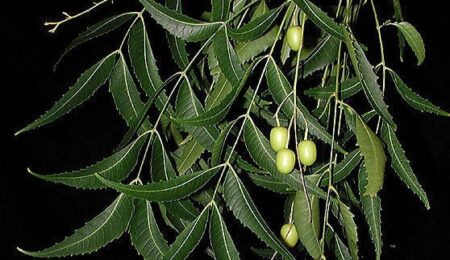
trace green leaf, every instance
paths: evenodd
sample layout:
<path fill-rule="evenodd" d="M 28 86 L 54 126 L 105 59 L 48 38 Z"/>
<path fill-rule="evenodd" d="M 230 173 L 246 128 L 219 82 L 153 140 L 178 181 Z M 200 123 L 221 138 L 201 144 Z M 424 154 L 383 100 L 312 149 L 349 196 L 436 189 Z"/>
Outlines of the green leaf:
<path fill-rule="evenodd" d="M 293 190 L 290 186 L 286 184 L 274 177 L 270 175 L 266 175 L 250 173 L 247 173 L 247 174 L 252 182 L 261 187 L 271 191 L 284 194 L 288 193 L 292 193 L 296 190 Z"/>
<path fill-rule="evenodd" d="M 272 94 L 274 101 L 279 105 L 285 100 L 282 106 L 282 110 L 288 118 L 292 117 L 294 106 L 294 101 L 292 95 L 288 98 L 286 97 L 293 91 L 292 87 L 283 73 L 272 58 L 268 63 L 268 66 L 266 72 L 266 77 L 269 89 Z M 302 103 L 297 98 L 297 108 L 299 109 L 297 119 L 297 123 L 300 128 L 305 129 L 307 124 L 310 133 L 325 142 L 331 145 L 332 141 L 331 136 L 321 124 L 316 119 Z M 337 143 L 335 146 L 338 151 L 343 152 L 344 150 Z"/>
<path fill-rule="evenodd" d="M 251 251 L 255 254 L 262 259 L 272 259 L 270 260 L 277 259 L 283 259 L 277 254 L 273 259 L 273 257 L 276 252 L 271 248 L 260 248 L 250 247 Z"/>
<path fill-rule="evenodd" d="M 155 133 L 155 138 L 153 138 L 152 143 L 151 156 L 150 162 L 151 170 L 150 168 L 151 175 L 151 179 L 155 182 L 163 180 L 168 180 L 177 176 L 177 174 L 171 162 L 164 145 L 161 137 L 159 133 Z"/>
<path fill-rule="evenodd" d="M 127 185 L 108 180 L 97 174 L 96 177 L 103 183 L 109 187 L 126 194 L 134 198 L 145 199 L 149 201 L 172 201 L 181 199 L 186 197 L 202 188 L 218 171 L 223 166 L 218 166 L 206 170 L 180 176 L 166 181 L 162 181 L 143 185 Z"/>
<path fill-rule="evenodd" d="M 393 70 L 389 70 L 390 74 L 398 92 L 403 99 L 412 107 L 422 112 L 427 112 L 436 114 L 442 116 L 450 117 L 450 113 L 444 111 L 426 99 L 420 96 L 411 90 Z"/>
<path fill-rule="evenodd" d="M 72 50 L 82 44 L 99 37 L 104 35 L 120 27 L 131 19 L 131 18 L 136 17 L 137 14 L 132 12 L 127 12 L 107 18 L 89 27 L 72 41 L 69 45 L 56 63 L 55 68 L 56 68 L 65 56 Z"/>
<path fill-rule="evenodd" d="M 189 59 L 188 54 L 186 48 L 186 42 L 179 38 L 169 33 L 171 32 L 166 32 L 166 36 L 168 41 L 170 50 L 171 50 L 171 55 L 173 59 L 181 70 L 185 69 L 189 63 Z M 171 9 L 179 13 L 181 13 L 182 9 L 182 5 L 181 0 L 166 0 L 166 6 Z"/>
<path fill-rule="evenodd" d="M 134 82 L 125 60 L 123 56 L 120 56 L 119 60 L 116 65 L 111 77 L 110 84 L 110 90 L 114 100 L 117 109 L 119 113 L 123 118 L 129 126 L 138 117 L 145 106 L 140 97 L 140 94 Z M 142 128 L 141 132 L 151 129 L 150 121 L 143 121 Z"/>
<path fill-rule="evenodd" d="M 394 10 L 394 15 L 395 19 L 397 22 L 401 22 L 404 21 L 401 4 L 400 5 L 400 0 L 393 0 L 392 2 Z M 402 33 L 398 30 L 397 33 L 398 39 L 399 41 L 398 46 L 399 44 L 400 60 L 401 61 L 403 62 L 404 51 L 405 43 L 405 39 Z"/>
<path fill-rule="evenodd" d="M 383 185 L 384 176 L 386 161 L 386 157 L 382 143 L 378 136 L 367 126 L 359 115 L 355 115 L 355 125 L 354 130 L 361 153 L 364 158 L 364 165 L 367 170 L 367 186 L 363 188 L 365 191 L 364 196 L 375 197 Z"/>
<path fill-rule="evenodd" d="M 205 113 L 205 110 L 193 91 L 192 87 L 184 81 L 180 88 L 177 98 L 176 107 L 176 116 L 182 120 L 188 120 L 192 118 L 197 118 Z M 199 127 L 187 125 L 180 125 L 183 129 L 191 134 L 196 140 L 192 142 L 197 142 L 195 145 L 196 156 L 190 156 L 192 164 L 200 156 L 204 149 L 202 151 L 201 147 L 212 150 L 219 132 L 215 126 L 199 126 Z M 186 169 L 191 167 L 189 165 Z M 185 151 L 189 151 L 186 148 Z M 193 143 L 190 145 L 194 146 Z"/>
<path fill-rule="evenodd" d="M 425 58 L 425 48 L 423 40 L 420 34 L 414 27 L 414 26 L 407 22 L 401 22 L 397 23 L 392 23 L 388 24 L 394 26 L 400 31 L 415 54 L 418 61 L 417 65 L 421 65 L 423 62 Z"/>
<path fill-rule="evenodd" d="M 180 174 L 183 174 L 192 167 L 192 166 L 201 156 L 205 150 L 203 146 L 201 146 L 201 144 L 195 140 L 192 140 L 182 146 L 183 152 L 181 157 L 178 163 L 177 164 L 177 169 Z"/>
<path fill-rule="evenodd" d="M 233 47 L 228 38 L 228 32 L 227 28 L 221 28 L 215 36 L 213 44 L 214 48 L 214 52 L 216 56 L 220 69 L 227 79 L 232 85 L 234 87 L 238 86 L 244 73 L 244 71 L 241 66 L 241 62 L 238 57 Z"/>
<path fill-rule="evenodd" d="M 239 178 L 233 170 L 229 170 L 226 174 L 224 185 L 224 198 L 228 206 L 236 217 L 243 225 L 247 227 L 260 238 L 264 242 L 286 258 L 289 259 L 295 259 L 292 255 L 273 233 L 260 214 L 248 192 Z"/>
<path fill-rule="evenodd" d="M 236 53 L 239 59 L 242 63 L 252 60 L 257 56 L 263 52 L 273 44 L 276 39 L 278 32 L 279 28 L 276 24 L 272 29 L 260 37 L 254 40 L 245 42 L 241 42 L 236 45 Z"/>
<path fill-rule="evenodd" d="M 209 208 L 205 208 L 198 217 L 183 230 L 178 236 L 175 241 L 170 247 L 169 251 L 164 255 L 164 260 L 181 259 L 186 259 L 189 255 L 200 242 L 206 229 L 209 212 Z"/>
<path fill-rule="evenodd" d="M 299 77 L 304 77 L 308 76 L 317 71 L 322 69 L 326 66 L 333 63 L 337 59 L 338 55 L 339 45 L 340 41 L 330 35 L 327 35 L 321 40 L 304 61 L 301 61 L 301 66 L 299 69 L 301 73 L 299 73 Z M 295 75 L 295 67 L 289 73 L 289 75 L 292 79 Z"/>
<path fill-rule="evenodd" d="M 158 68 L 152 50 L 148 36 L 147 28 L 141 19 L 139 22 L 135 23 L 130 33 L 128 44 L 128 48 L 131 64 L 137 79 L 139 82 L 141 87 L 145 92 L 148 98 L 152 99 L 157 94 L 157 98 L 155 102 L 156 107 L 161 111 L 164 105 L 167 101 L 167 97 L 164 91 L 160 94 L 160 89 L 163 84 L 158 72 Z"/>
<path fill-rule="evenodd" d="M 376 110 L 379 115 L 395 129 L 397 127 L 393 121 L 392 117 L 389 113 L 386 105 L 383 99 L 383 94 L 377 81 L 378 78 L 374 72 L 372 66 L 369 62 L 360 45 L 355 38 L 348 27 L 344 31 L 345 38 L 345 42 L 356 73 L 360 80 L 365 94 L 371 106 Z"/>
<path fill-rule="evenodd" d="M 147 260 L 154 259 L 162 259 L 164 254 L 169 248 L 166 241 L 162 235 L 155 218 L 151 204 L 149 202 L 142 200 L 135 200 L 135 210 L 130 225 L 130 231 L 129 231 L 132 244 L 143 258 Z"/>
<path fill-rule="evenodd" d="M 126 230 L 132 216 L 134 208 L 132 200 L 122 193 L 115 201 L 102 212 L 90 221 L 83 227 L 75 231 L 73 235 L 67 237 L 61 242 L 41 251 L 31 252 L 18 248 L 19 251 L 29 256 L 40 258 L 57 257 L 80 255 L 93 252 L 103 247 L 112 241 L 120 237 Z"/>
<path fill-rule="evenodd" d="M 309 197 L 311 208 L 309 208 L 309 204 L 306 196 L 304 191 L 298 191 L 295 196 L 294 205 L 294 211 L 293 215 L 294 223 L 296 227 L 299 239 L 302 244 L 306 249 L 310 256 L 315 259 L 319 259 L 321 255 L 321 247 L 319 241 L 320 233 L 320 222 L 319 199 L 313 195 Z"/>
<path fill-rule="evenodd" d="M 359 185 L 360 200 L 363 212 L 367 223 L 368 223 L 370 235 L 375 247 L 376 257 L 379 260 L 381 256 L 382 247 L 381 218 L 381 199 L 377 196 L 366 196 L 367 191 L 365 187 L 367 186 L 367 173 L 365 168 L 361 164 L 359 175 Z"/>
<path fill-rule="evenodd" d="M 348 245 L 348 249 L 351 256 L 350 258 L 344 258 L 347 259 L 353 259 L 358 260 L 358 239 L 357 226 L 355 222 L 353 213 L 351 212 L 349 207 L 342 202 L 332 203 L 332 210 L 334 214 L 343 228 L 345 234 L 347 239 Z M 345 247 L 340 246 L 343 248 Z"/>
<path fill-rule="evenodd" d="M 377 115 L 376 111 L 374 109 L 363 114 L 361 117 L 366 124 L 373 118 Z M 341 143 L 345 144 L 346 143 L 354 136 L 354 132 L 350 130 L 348 131 L 347 131 L 342 139 Z M 352 115 L 349 114 L 347 110 L 344 110 L 346 121 L 350 128 L 354 128 L 354 123 L 352 123 Z M 347 120 L 347 118 L 349 115 L 349 120 Z"/>
<path fill-rule="evenodd" d="M 93 95 L 97 89 L 107 81 L 114 66 L 116 55 L 113 53 L 104 58 L 83 73 L 78 80 L 63 97 L 59 99 L 53 107 L 43 115 L 32 123 L 27 126 L 16 133 L 15 136 L 25 132 L 45 125 L 50 123 L 69 112 L 83 103 Z"/>
<path fill-rule="evenodd" d="M 358 78 L 350 78 L 341 83 L 339 87 L 340 98 L 342 99 L 346 99 L 358 93 L 362 88 L 361 84 Z M 330 98 L 330 96 L 334 94 L 336 85 L 334 84 L 329 84 L 329 85 L 322 87 L 321 86 L 305 90 L 304 93 L 309 96 L 320 99 L 326 99 Z"/>
<path fill-rule="evenodd" d="M 148 111 L 149 111 L 151 107 L 158 97 L 158 96 L 154 95 L 151 99 L 147 100 L 145 104 L 143 109 L 140 112 L 138 116 L 133 118 L 133 120 L 129 123 L 129 127 L 127 131 L 121 141 L 118 147 L 122 147 L 129 142 L 134 135 L 139 129 L 144 122 L 146 122 L 146 119 L 148 115 Z M 174 76 L 169 77 L 160 87 L 157 92 L 158 93 L 164 88 L 176 77 L 176 75 L 172 75 Z"/>
<path fill-rule="evenodd" d="M 428 210 L 430 206 L 426 193 L 421 186 L 410 165 L 409 161 L 406 156 L 404 151 L 395 133 L 390 126 L 383 123 L 381 130 L 381 136 L 386 145 L 391 158 L 391 163 L 392 167 L 396 173 L 409 189 L 411 189 L 420 199 Z"/>
<path fill-rule="evenodd" d="M 343 31 L 340 25 L 338 24 L 323 11 L 318 7 L 309 1 L 307 0 L 293 0 L 314 24 L 329 34 L 336 38 L 340 40 L 344 39 Z"/>
<path fill-rule="evenodd" d="M 260 16 L 239 28 L 237 29 L 230 29 L 229 34 L 234 40 L 241 41 L 250 41 L 254 40 L 258 38 L 270 28 L 274 25 L 273 24 L 283 8 L 284 8 L 284 4 L 279 7 L 268 12 Z"/>
<path fill-rule="evenodd" d="M 153 141 L 151 157 L 151 177 L 154 182 L 164 180 L 168 180 L 176 177 L 177 173 L 173 167 L 172 163 L 164 146 L 163 141 L 159 133 L 155 133 L 156 137 Z M 167 202 L 164 204 L 171 215 L 190 221 L 193 221 L 198 215 L 198 211 L 189 199 L 180 200 L 169 202 Z"/>
<path fill-rule="evenodd" d="M 202 125 L 202 126 L 216 124 L 222 121 L 228 113 L 238 96 L 240 92 L 245 85 L 250 74 L 255 66 L 259 60 L 255 60 L 247 69 L 245 73 L 240 79 L 239 86 L 234 86 L 231 92 L 227 94 L 225 98 L 220 102 L 220 104 L 201 114 L 199 116 L 188 119 L 182 119 L 176 118 L 174 119 L 177 123 L 182 124 L 197 126 Z"/>
<path fill-rule="evenodd" d="M 215 257 L 219 260 L 233 260 L 240 259 L 239 254 L 227 229 L 226 225 L 216 204 L 213 204 L 212 215 L 210 223 L 210 239 L 211 243 L 214 253 Z"/>
<path fill-rule="evenodd" d="M 191 201 L 187 198 L 186 199 L 168 202 L 165 203 L 165 205 L 170 214 L 177 218 L 182 219 L 188 221 L 193 221 L 199 214 L 198 210 L 197 209 Z"/>
<path fill-rule="evenodd" d="M 59 183 L 73 187 L 87 189 L 95 189 L 103 188 L 107 187 L 95 177 L 95 174 L 99 174 L 106 177 L 111 180 L 116 181 L 121 181 L 127 177 L 137 164 L 140 152 L 147 138 L 147 134 L 143 134 L 131 143 L 109 157 L 84 169 L 74 171 L 55 174 L 38 174 L 28 170 L 31 174 L 38 178 L 55 183 Z"/>
<path fill-rule="evenodd" d="M 353 259 L 351 255 L 350 254 L 349 250 L 347 247 L 339 237 L 337 234 L 334 234 L 335 242 L 335 247 L 334 252 L 337 260 L 351 260 Z"/>
<path fill-rule="evenodd" d="M 140 1 L 156 22 L 173 35 L 178 37 L 189 42 L 196 42 L 204 40 L 209 38 L 222 26 L 221 23 L 215 22 L 210 23 L 197 20 L 181 14 L 167 8 L 157 3 L 153 0 L 140 0 Z"/>
<path fill-rule="evenodd" d="M 343 180 L 358 166 L 362 159 L 360 151 L 360 149 L 356 149 L 350 153 L 341 161 L 337 164 L 334 168 L 332 179 L 332 183 L 334 184 L 339 182 Z M 322 178 L 320 186 L 324 186 L 328 185 L 329 180 L 329 176 L 330 175 L 326 174 Z"/>
<path fill-rule="evenodd" d="M 215 21 L 223 21 L 227 20 L 230 12 L 230 0 L 226 0 L 218 1 L 213 0 L 211 1 L 212 7 L 212 20 Z"/>
<path fill-rule="evenodd" d="M 221 132 L 219 136 L 216 140 L 216 142 L 212 151 L 211 164 L 214 166 L 219 164 L 222 159 L 222 156 L 227 146 L 226 141 L 230 134 L 233 129 L 233 128 L 236 123 L 236 121 L 231 121 L 231 122 L 226 125 L 226 126 Z"/>

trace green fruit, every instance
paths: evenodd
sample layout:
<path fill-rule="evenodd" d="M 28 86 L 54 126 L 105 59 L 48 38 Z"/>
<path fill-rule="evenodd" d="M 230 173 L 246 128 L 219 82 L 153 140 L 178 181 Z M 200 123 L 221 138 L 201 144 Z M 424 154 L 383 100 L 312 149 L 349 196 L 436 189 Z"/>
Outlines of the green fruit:
<path fill-rule="evenodd" d="M 277 152 L 283 148 L 285 148 L 287 143 L 288 135 L 288 131 L 286 128 L 282 127 L 273 127 L 270 133 L 270 142 L 272 149 L 276 152 Z"/>
<path fill-rule="evenodd" d="M 288 27 L 286 38 L 287 36 L 287 42 L 290 48 L 294 51 L 298 51 L 300 48 L 301 44 L 302 32 L 302 28 L 299 26 L 293 26 L 289 28 Z"/>
<path fill-rule="evenodd" d="M 292 150 L 284 148 L 277 153 L 276 158 L 276 165 L 279 172 L 283 174 L 287 174 L 291 173 L 295 166 L 296 158 L 295 159 L 295 154 Z"/>
<path fill-rule="evenodd" d="M 298 156 L 301 163 L 302 164 L 307 166 L 311 166 L 316 161 L 317 155 L 317 150 L 316 146 L 314 142 L 310 140 L 304 140 L 299 143 L 297 147 Z"/>
<path fill-rule="evenodd" d="M 280 231 L 280 234 L 282 238 L 286 245 L 292 248 L 293 247 L 297 244 L 299 238 L 297 233 L 296 228 L 294 224 L 289 223 L 283 225 Z"/>

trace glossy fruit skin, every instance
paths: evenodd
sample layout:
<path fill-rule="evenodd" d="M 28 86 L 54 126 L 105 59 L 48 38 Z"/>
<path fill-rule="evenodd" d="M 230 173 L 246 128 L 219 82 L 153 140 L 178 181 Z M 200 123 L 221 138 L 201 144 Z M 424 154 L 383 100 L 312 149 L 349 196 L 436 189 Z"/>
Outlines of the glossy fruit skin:
<path fill-rule="evenodd" d="M 298 234 L 296 230 L 296 228 L 294 224 L 289 223 L 283 225 L 280 231 L 280 234 L 283 240 L 286 245 L 292 248 L 293 247 L 296 245 L 299 239 Z"/>
<path fill-rule="evenodd" d="M 288 136 L 288 130 L 284 127 L 273 127 L 270 133 L 270 142 L 272 149 L 276 152 L 277 152 L 283 148 L 285 148 L 287 142 Z"/>
<path fill-rule="evenodd" d="M 314 142 L 310 140 L 304 140 L 299 143 L 297 147 L 298 156 L 301 163 L 302 164 L 306 166 L 310 166 L 313 165 L 316 160 L 317 156 L 317 150 L 316 146 Z"/>
<path fill-rule="evenodd" d="M 302 28 L 299 26 L 293 26 L 289 28 L 288 29 L 286 34 L 288 46 L 294 51 L 296 52 L 299 51 L 301 44 L 302 32 Z"/>
<path fill-rule="evenodd" d="M 288 174 L 292 172 L 295 166 L 296 161 L 296 157 L 294 152 L 293 151 L 289 149 L 283 148 L 277 153 L 276 158 L 276 164 L 278 171 L 282 174 Z"/>

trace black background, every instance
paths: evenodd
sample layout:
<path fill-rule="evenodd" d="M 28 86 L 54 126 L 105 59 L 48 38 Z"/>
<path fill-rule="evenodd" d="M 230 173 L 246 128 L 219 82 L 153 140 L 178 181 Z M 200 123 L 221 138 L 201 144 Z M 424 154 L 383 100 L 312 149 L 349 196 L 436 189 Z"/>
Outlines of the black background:
<path fill-rule="evenodd" d="M 118 38 L 113 36 L 101 41 L 87 44 L 80 49 L 73 52 L 56 72 L 52 72 L 52 67 L 67 44 L 86 25 L 110 14 L 124 9 L 137 10 L 138 6 L 120 1 L 97 12 L 93 15 L 65 25 L 54 35 L 48 34 L 43 26 L 45 19 L 57 18 L 61 10 L 80 10 L 88 5 L 90 1 L 59 1 L 55 0 L 37 1 L 19 1 L 9 1 L 11 5 L 7 8 L 2 7 L 2 32 L 1 106 L 2 124 L 0 166 L 0 220 L 1 226 L 0 259 L 23 258 L 15 249 L 16 245 L 28 249 L 40 249 L 60 240 L 72 230 L 79 227 L 107 205 L 114 197 L 114 193 L 107 191 L 83 191 L 43 182 L 32 177 L 25 172 L 28 166 L 39 172 L 54 172 L 78 168 L 98 160 L 109 154 L 116 147 L 125 129 L 116 113 L 106 88 L 96 93 L 95 98 L 53 125 L 13 138 L 13 133 L 45 111 L 75 80 L 79 73 L 118 45 Z M 398 135 L 417 174 L 429 196 L 432 210 L 427 211 L 420 202 L 399 180 L 391 171 L 387 171 L 384 189 L 381 194 L 383 206 L 382 214 L 384 247 L 383 257 L 387 259 L 450 259 L 450 241 L 448 237 L 449 183 L 448 163 L 450 159 L 450 119 L 420 113 L 406 106 L 392 90 L 391 84 L 387 93 L 391 111 L 399 125 Z M 426 44 L 427 57 L 422 67 L 415 66 L 415 58 L 408 49 L 405 64 L 398 63 L 397 45 L 392 28 L 386 30 L 387 63 L 396 69 L 409 86 L 445 109 L 450 111 L 450 57 L 448 49 L 449 26 L 447 9 L 435 2 L 413 1 L 403 1 L 405 18 L 413 24 L 422 34 Z M 100 257 L 104 259 L 138 259 L 126 237 L 113 243 L 94 255 L 85 258 Z M 366 8 L 361 18 L 367 22 L 364 27 L 360 26 L 355 30 L 361 41 L 368 45 L 373 63 L 379 59 L 375 34 L 363 33 L 366 28 L 374 29 L 370 9 Z M 156 56 L 164 74 L 173 69 L 158 26 L 151 38 Z M 267 215 L 281 208 L 276 197 L 257 203 L 269 221 L 278 218 Z M 367 238 L 365 226 L 361 225 L 361 255 L 365 258 L 372 258 L 372 248 Z M 380 12 L 383 18 L 388 18 L 393 13 L 388 1 L 378 1 Z M 248 232 L 239 233 L 237 228 L 231 232 L 238 235 L 239 249 L 248 247 Z M 187 12 L 196 12 L 185 3 Z"/>

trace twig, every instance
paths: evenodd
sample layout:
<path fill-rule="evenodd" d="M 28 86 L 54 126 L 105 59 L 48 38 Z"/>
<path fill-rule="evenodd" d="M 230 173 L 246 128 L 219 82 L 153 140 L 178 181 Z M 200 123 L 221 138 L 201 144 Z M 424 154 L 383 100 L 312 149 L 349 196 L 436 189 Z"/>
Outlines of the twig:
<path fill-rule="evenodd" d="M 93 2 L 93 6 L 77 14 L 73 15 L 71 15 L 66 12 L 62 12 L 62 13 L 65 17 L 63 20 L 51 22 L 46 22 L 45 21 L 44 26 L 52 26 L 51 30 L 50 28 L 49 31 L 51 33 L 55 33 L 58 28 L 65 23 L 82 16 L 92 11 L 98 7 L 104 4 L 110 0 L 102 0 L 99 2 Z"/>

